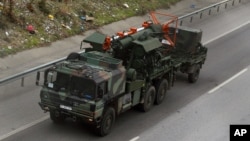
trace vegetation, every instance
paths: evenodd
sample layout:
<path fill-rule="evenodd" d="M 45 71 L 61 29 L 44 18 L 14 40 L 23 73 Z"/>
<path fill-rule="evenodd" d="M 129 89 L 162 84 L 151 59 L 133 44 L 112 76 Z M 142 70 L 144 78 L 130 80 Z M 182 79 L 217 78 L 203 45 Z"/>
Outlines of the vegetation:
<path fill-rule="evenodd" d="M 74 35 L 82 33 L 87 30 L 97 28 L 102 25 L 127 18 L 132 16 L 145 14 L 149 11 L 159 8 L 165 8 L 180 0 L 21 0 L 17 1 L 13 0 L 0 0 L 0 57 L 15 53 L 19 51 L 36 47 L 40 47 L 53 41 Z"/>

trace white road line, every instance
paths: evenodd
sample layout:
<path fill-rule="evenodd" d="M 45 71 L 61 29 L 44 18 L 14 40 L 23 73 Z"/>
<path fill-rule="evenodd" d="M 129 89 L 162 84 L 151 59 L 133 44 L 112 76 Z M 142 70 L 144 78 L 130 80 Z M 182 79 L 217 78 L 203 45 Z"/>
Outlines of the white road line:
<path fill-rule="evenodd" d="M 250 23 L 250 21 L 248 21 L 244 23 L 226 32 L 216 37 L 205 42 L 204 41 L 204 45 L 208 44 L 226 35 L 231 33 L 232 32 L 233 32 L 245 26 Z"/>
<path fill-rule="evenodd" d="M 249 69 L 246 68 L 242 70 L 230 78 L 219 85 L 207 92 L 209 93 L 209 94 L 214 92 L 228 83 L 238 77 L 244 73 Z"/>
<path fill-rule="evenodd" d="M 21 128 L 17 128 L 17 129 L 10 132 L 1 136 L 0 137 L 0 141 L 7 138 L 8 137 L 9 137 L 17 133 L 22 131 L 35 125 L 48 119 L 49 117 L 50 116 L 45 116 L 41 118 L 30 123 L 20 127 Z"/>
<path fill-rule="evenodd" d="M 137 136 L 133 138 L 128 141 L 136 141 L 141 137 Z"/>

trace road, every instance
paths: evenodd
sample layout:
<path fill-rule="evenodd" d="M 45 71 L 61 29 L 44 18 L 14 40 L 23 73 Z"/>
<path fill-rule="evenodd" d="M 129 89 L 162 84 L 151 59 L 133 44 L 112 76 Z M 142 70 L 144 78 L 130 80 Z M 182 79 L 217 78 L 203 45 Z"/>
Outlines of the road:
<path fill-rule="evenodd" d="M 10 136 L 2 140 L 5 141 L 27 141 L 40 140 L 44 141 L 57 140 L 65 141 L 70 140 L 122 140 L 127 141 L 133 138 L 140 140 L 169 140 L 173 141 L 192 140 L 228 140 L 228 132 L 230 124 L 249 123 L 250 116 L 247 107 L 250 107 L 249 96 L 247 93 L 249 89 L 247 85 L 249 82 L 248 78 L 250 74 L 248 70 L 241 75 L 213 93 L 207 93 L 212 89 L 239 72 L 249 66 L 250 58 L 249 38 L 250 34 L 250 25 L 248 24 L 233 32 L 217 39 L 216 37 L 250 20 L 245 17 L 249 12 L 250 8 L 249 2 L 239 8 L 234 8 L 226 13 L 222 13 L 206 19 L 192 26 L 203 28 L 205 37 L 204 42 L 213 41 L 206 45 L 209 47 L 208 59 L 202 70 L 198 83 L 194 84 L 187 83 L 186 76 L 178 75 L 178 80 L 175 86 L 168 93 L 166 100 L 160 105 L 154 107 L 149 113 L 142 113 L 135 110 L 131 110 L 123 114 L 118 118 L 112 134 L 104 138 L 97 137 L 82 124 L 78 124 L 67 121 L 61 125 L 54 125 L 40 109 L 37 104 L 39 100 L 39 88 L 34 86 L 34 75 L 27 79 L 28 83 L 22 88 L 13 88 L 14 85 L 19 86 L 21 82 L 16 82 L 1 88 L 0 99 L 0 128 L 1 126 L 0 135 Z M 21 126 L 25 123 L 26 126 Z"/>

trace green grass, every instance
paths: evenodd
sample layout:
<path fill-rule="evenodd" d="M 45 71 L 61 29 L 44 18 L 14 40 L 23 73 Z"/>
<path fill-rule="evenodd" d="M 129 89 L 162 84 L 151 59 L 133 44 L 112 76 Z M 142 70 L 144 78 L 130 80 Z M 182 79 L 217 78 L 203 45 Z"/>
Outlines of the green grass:
<path fill-rule="evenodd" d="M 27 49 L 33 48 L 39 45 L 40 43 L 40 39 L 38 37 L 34 36 L 29 36 L 31 37 L 28 37 L 24 44 L 24 48 Z"/>

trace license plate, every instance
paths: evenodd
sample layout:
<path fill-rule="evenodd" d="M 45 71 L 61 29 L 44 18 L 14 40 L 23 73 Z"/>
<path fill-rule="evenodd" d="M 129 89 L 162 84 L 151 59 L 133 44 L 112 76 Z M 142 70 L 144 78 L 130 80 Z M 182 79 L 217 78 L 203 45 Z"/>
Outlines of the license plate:
<path fill-rule="evenodd" d="M 72 109 L 73 108 L 68 106 L 62 105 L 60 105 L 60 108 L 64 109 L 69 110 L 71 111 Z"/>

